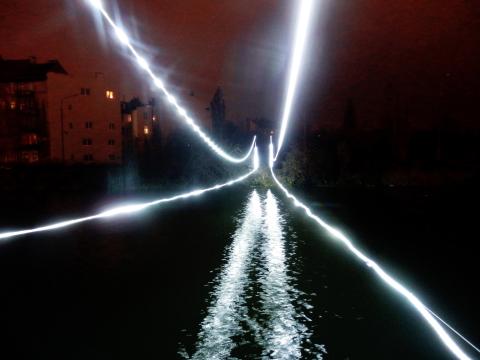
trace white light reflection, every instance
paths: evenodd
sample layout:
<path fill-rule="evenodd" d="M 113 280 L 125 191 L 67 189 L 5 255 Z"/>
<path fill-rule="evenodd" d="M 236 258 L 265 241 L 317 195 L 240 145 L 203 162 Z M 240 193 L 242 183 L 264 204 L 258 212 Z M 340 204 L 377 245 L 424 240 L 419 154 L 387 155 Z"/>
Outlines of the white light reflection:
<path fill-rule="evenodd" d="M 258 150 L 258 149 L 255 145 L 253 160 L 253 168 L 254 170 L 258 170 L 260 166 L 260 160 Z"/>
<path fill-rule="evenodd" d="M 184 108 L 179 105 L 175 97 L 166 89 L 164 84 L 152 71 L 147 61 L 141 56 L 139 54 L 133 46 L 126 32 L 114 22 L 103 6 L 101 0 L 85 0 L 101 13 L 103 17 L 113 29 L 116 36 L 123 45 L 127 47 L 136 60 L 140 67 L 145 70 L 150 77 L 157 88 L 161 90 L 168 100 L 177 111 L 180 117 L 182 117 L 185 122 L 218 156 L 232 163 L 241 163 L 247 160 L 250 156 L 254 148 L 256 139 L 254 137 L 251 145 L 246 154 L 242 157 L 238 157 L 230 155 L 217 144 L 204 132 L 200 128 L 192 119 Z"/>
<path fill-rule="evenodd" d="M 299 321 L 300 315 L 296 310 L 294 304 L 296 290 L 290 286 L 291 279 L 287 272 L 288 268 L 286 263 L 285 244 L 283 225 L 284 220 L 279 211 L 277 201 L 269 189 L 265 202 L 264 239 L 262 250 L 263 260 L 265 264 L 265 273 L 260 278 L 262 289 L 261 297 L 264 313 L 269 318 L 263 337 L 264 349 L 262 354 L 263 358 L 284 359 L 300 359 L 302 355 L 302 341 L 306 340 L 309 336 L 307 327 Z M 301 318 L 306 319 L 306 315 Z"/>
<path fill-rule="evenodd" d="M 198 196 L 208 192 L 220 189 L 240 182 L 246 179 L 254 173 L 255 169 L 242 176 L 222 184 L 218 184 L 208 188 L 195 190 L 185 193 L 166 198 L 154 200 L 154 201 L 144 203 L 121 206 L 90 216 L 76 219 L 68 220 L 49 225 L 39 227 L 30 229 L 12 231 L 0 233 L 0 240 L 4 240 L 23 235 L 54 230 L 67 227 L 76 224 L 98 219 L 107 218 L 139 212 L 149 207 L 182 199 Z"/>
<path fill-rule="evenodd" d="M 283 145 L 291 113 L 301 69 L 303 56 L 305 51 L 305 46 L 308 35 L 308 31 L 313 13 L 313 8 L 314 0 L 300 0 L 300 4 L 297 21 L 297 26 L 293 51 L 293 55 L 290 69 L 286 95 L 278 141 L 277 150 L 274 160 L 276 160 Z"/>
<path fill-rule="evenodd" d="M 208 310 L 208 314 L 202 323 L 197 346 L 197 350 L 191 359 L 210 359 L 214 360 L 230 358 L 230 354 L 235 345 L 233 337 L 242 333 L 241 322 L 246 315 L 246 303 L 245 292 L 248 282 L 248 273 L 253 256 L 252 251 L 260 234 L 262 218 L 262 209 L 259 194 L 254 190 L 248 201 L 241 224 L 234 234 L 227 260 L 218 278 L 218 282 L 214 291 L 214 299 Z"/>
<path fill-rule="evenodd" d="M 380 279 L 410 302 L 410 303 L 421 315 L 443 343 L 458 359 L 467 360 L 471 359 L 450 336 L 435 318 L 440 318 L 428 308 L 411 292 L 399 282 L 382 269 L 375 261 L 368 257 L 353 245 L 353 243 L 339 230 L 333 227 L 316 215 L 312 213 L 311 209 L 301 202 L 282 185 L 276 177 L 272 165 L 270 168 L 273 179 L 286 196 L 292 200 L 295 206 L 300 208 L 305 211 L 306 215 L 312 219 L 325 230 L 335 239 L 343 243 L 351 253 L 359 259 L 367 266 L 373 270 Z M 270 141 L 270 157 L 273 157 L 273 145 Z M 272 164 L 274 160 L 270 159 Z"/>

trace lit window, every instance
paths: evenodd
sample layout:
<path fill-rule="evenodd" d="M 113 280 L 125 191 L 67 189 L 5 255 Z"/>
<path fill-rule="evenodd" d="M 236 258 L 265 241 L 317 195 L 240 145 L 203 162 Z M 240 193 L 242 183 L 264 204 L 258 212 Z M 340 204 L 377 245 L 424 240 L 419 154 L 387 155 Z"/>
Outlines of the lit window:
<path fill-rule="evenodd" d="M 147 135 L 148 135 L 150 131 L 149 130 L 148 126 L 144 126 L 144 134 Z"/>
<path fill-rule="evenodd" d="M 106 98 L 109 99 L 114 99 L 114 92 L 110 90 L 107 90 L 106 93 Z"/>
<path fill-rule="evenodd" d="M 10 109 L 12 109 L 12 110 L 16 108 L 16 102 L 15 101 L 11 101 L 10 104 Z"/>
<path fill-rule="evenodd" d="M 127 122 L 130 123 L 132 122 L 132 116 L 133 115 L 129 114 L 127 116 Z"/>
<path fill-rule="evenodd" d="M 33 145 L 38 143 L 38 139 L 36 134 L 32 133 L 28 133 L 26 134 L 22 134 L 21 139 L 21 144 L 24 145 Z"/>
<path fill-rule="evenodd" d="M 37 162 L 39 159 L 38 151 L 22 151 L 21 154 L 21 160 L 25 162 Z"/>
<path fill-rule="evenodd" d="M 153 122 L 154 121 L 156 121 L 156 117 L 154 114 L 152 117 Z"/>
<path fill-rule="evenodd" d="M 115 140 L 113 139 L 109 139 L 108 141 L 108 145 L 115 145 Z"/>

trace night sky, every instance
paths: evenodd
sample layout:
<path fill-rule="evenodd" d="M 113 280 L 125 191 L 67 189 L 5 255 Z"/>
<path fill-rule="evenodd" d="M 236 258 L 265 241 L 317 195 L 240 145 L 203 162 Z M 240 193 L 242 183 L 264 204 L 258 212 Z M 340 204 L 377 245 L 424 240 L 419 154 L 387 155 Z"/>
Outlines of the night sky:
<path fill-rule="evenodd" d="M 407 0 L 391 2 L 379 0 L 331 0 L 319 2 L 304 75 L 301 96 L 294 120 L 307 118 L 317 126 L 334 126 L 341 123 L 347 102 L 352 99 L 360 125 L 374 127 L 393 117 L 414 127 L 429 127 L 448 117 L 458 126 L 479 127 L 478 115 L 480 71 L 480 4 L 473 0 Z M 185 1 L 171 0 L 121 0 L 109 3 L 109 11 L 117 14 L 144 54 L 197 118 L 209 118 L 205 109 L 218 84 L 224 88 L 227 101 L 227 116 L 232 120 L 262 116 L 277 120 L 282 103 L 294 26 L 295 2 L 285 0 L 244 0 L 240 1 L 206 0 Z M 119 86 L 126 97 L 134 95 L 148 96 L 149 85 L 142 73 L 116 42 L 112 43 L 91 8 L 81 0 L 15 0 L 3 4 L 0 11 L 0 54 L 5 58 L 23 58 L 35 54 L 39 61 L 58 58 L 69 72 L 80 77 L 86 72 L 102 71 Z"/>

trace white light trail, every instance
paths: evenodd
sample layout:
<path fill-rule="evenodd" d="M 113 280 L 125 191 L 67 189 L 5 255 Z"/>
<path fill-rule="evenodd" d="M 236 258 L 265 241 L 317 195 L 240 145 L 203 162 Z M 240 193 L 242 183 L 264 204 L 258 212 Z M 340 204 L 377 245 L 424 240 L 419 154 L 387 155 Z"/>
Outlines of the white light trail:
<path fill-rule="evenodd" d="M 208 188 L 195 190 L 185 193 L 166 198 L 154 200 L 150 202 L 120 206 L 102 212 L 97 214 L 81 218 L 63 221 L 53 224 L 30 229 L 11 231 L 0 233 L 0 241 L 23 235 L 54 230 L 67 227 L 76 224 L 98 219 L 115 217 L 139 212 L 147 208 L 164 203 L 175 202 L 173 201 L 199 196 L 207 192 L 218 190 L 223 188 L 240 182 L 246 179 L 254 173 L 256 170 L 255 168 L 246 174 L 222 184 L 215 185 Z"/>
<path fill-rule="evenodd" d="M 450 336 L 435 318 L 441 318 L 423 304 L 416 296 L 399 282 L 381 268 L 375 261 L 368 257 L 362 252 L 339 230 L 333 227 L 312 212 L 311 209 L 301 202 L 282 185 L 275 175 L 272 166 L 270 166 L 271 174 L 275 182 L 288 198 L 292 200 L 295 206 L 303 209 L 307 216 L 312 219 L 325 230 L 335 239 L 343 243 L 349 251 L 364 263 L 368 267 L 373 270 L 378 277 L 390 287 L 407 299 L 426 321 L 443 343 L 458 359 L 465 360 L 471 359 L 458 345 Z M 270 141 L 269 153 L 270 163 L 273 164 L 273 145 Z"/>
<path fill-rule="evenodd" d="M 314 0 L 300 0 L 300 7 L 297 20 L 297 26 L 292 60 L 290 69 L 286 96 L 281 123 L 281 126 L 278 140 L 277 151 L 274 160 L 276 160 L 283 145 L 292 109 L 302 64 L 302 60 L 305 50 L 305 46 L 308 35 L 308 31 L 313 13 L 313 6 Z"/>
<path fill-rule="evenodd" d="M 141 56 L 133 46 L 126 32 L 121 27 L 116 24 L 105 9 L 101 0 L 85 0 L 101 13 L 103 17 L 113 29 L 119 41 L 130 50 L 130 52 L 135 58 L 139 66 L 147 72 L 156 87 L 161 90 L 168 100 L 175 108 L 180 116 L 190 127 L 217 155 L 226 160 L 233 163 L 241 163 L 249 158 L 254 148 L 256 139 L 254 138 L 248 152 L 242 157 L 236 157 L 229 154 L 217 144 L 197 125 L 184 108 L 179 105 L 176 99 L 166 88 L 162 80 L 157 77 L 152 71 L 146 59 Z"/>
<path fill-rule="evenodd" d="M 255 145 L 253 161 L 253 168 L 254 170 L 258 170 L 260 166 L 260 159 L 258 151 L 258 149 Z"/>
<path fill-rule="evenodd" d="M 449 328 L 452 328 L 447 324 L 437 315 L 429 309 L 411 292 L 398 281 L 387 273 L 375 262 L 355 247 L 351 241 L 339 230 L 331 226 L 311 211 L 306 205 L 301 202 L 282 185 L 275 176 L 273 168 L 275 162 L 283 145 L 290 117 L 298 81 L 308 33 L 308 29 L 313 8 L 313 0 L 301 0 L 297 23 L 297 28 L 293 56 L 284 110 L 281 122 L 281 128 L 279 136 L 276 154 L 274 155 L 273 143 L 270 141 L 269 154 L 269 165 L 273 179 L 286 196 L 292 200 L 295 206 L 302 208 L 308 217 L 312 219 L 324 229 L 335 239 L 343 243 L 349 251 L 375 272 L 376 275 L 389 286 L 409 301 L 427 322 L 447 348 L 458 358 L 463 360 L 470 359 L 450 336 L 436 319 L 437 318 Z M 451 329 L 476 350 L 479 350 L 456 331 Z"/>

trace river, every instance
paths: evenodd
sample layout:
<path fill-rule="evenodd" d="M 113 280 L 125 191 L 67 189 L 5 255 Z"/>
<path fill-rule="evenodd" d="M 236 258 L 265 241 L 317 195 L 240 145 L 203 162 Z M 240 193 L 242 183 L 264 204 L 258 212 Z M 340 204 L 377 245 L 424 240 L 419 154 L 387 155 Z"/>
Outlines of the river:
<path fill-rule="evenodd" d="M 3 331 L 0 359 L 56 358 L 70 359 L 442 359 L 453 357 L 412 307 L 385 286 L 363 265 L 295 208 L 277 191 L 238 186 L 233 188 L 162 206 L 127 217 L 101 220 L 51 232 L 20 237 L 0 245 L 0 315 Z M 473 239 L 467 239 L 473 227 L 467 209 L 441 208 L 442 198 L 452 205 L 453 195 L 390 189 L 382 192 L 326 190 L 312 195 L 311 202 L 316 212 L 344 230 L 364 249 L 403 281 L 433 309 L 478 343 L 479 315 L 475 308 L 480 298 L 473 287 L 476 278 Z M 33 204 L 28 213 L 41 210 L 40 204 Z"/>

